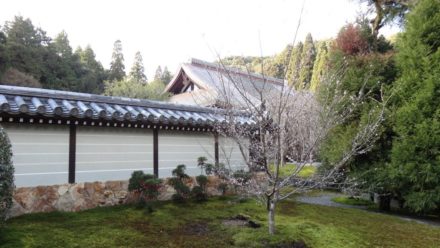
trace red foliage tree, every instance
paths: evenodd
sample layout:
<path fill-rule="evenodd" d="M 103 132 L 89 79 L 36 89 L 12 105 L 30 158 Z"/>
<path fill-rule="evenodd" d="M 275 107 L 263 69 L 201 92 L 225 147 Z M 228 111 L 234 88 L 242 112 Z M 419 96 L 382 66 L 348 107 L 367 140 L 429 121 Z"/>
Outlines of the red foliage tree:
<path fill-rule="evenodd" d="M 363 54 L 368 52 L 369 48 L 368 42 L 365 37 L 363 37 L 361 29 L 358 25 L 348 24 L 342 28 L 338 34 L 337 38 L 335 40 L 335 48 L 343 52 L 344 54 L 348 55 Z"/>

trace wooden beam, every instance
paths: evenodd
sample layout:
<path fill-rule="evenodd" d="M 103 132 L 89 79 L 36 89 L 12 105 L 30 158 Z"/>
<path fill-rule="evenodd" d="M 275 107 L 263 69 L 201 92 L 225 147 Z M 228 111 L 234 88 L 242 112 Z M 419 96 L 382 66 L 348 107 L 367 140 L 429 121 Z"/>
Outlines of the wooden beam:
<path fill-rule="evenodd" d="M 153 168 L 154 174 L 158 179 L 159 175 L 159 159 L 158 142 L 158 129 L 154 129 L 153 132 Z"/>
<path fill-rule="evenodd" d="M 216 131 L 214 134 L 214 138 L 215 142 L 214 145 L 215 153 L 214 151 L 215 159 L 215 164 L 218 165 L 219 163 L 219 149 L 218 134 Z"/>
<path fill-rule="evenodd" d="M 76 125 L 72 124 L 70 124 L 69 144 L 69 163 L 68 178 L 68 182 L 71 183 L 75 183 L 76 165 Z"/>

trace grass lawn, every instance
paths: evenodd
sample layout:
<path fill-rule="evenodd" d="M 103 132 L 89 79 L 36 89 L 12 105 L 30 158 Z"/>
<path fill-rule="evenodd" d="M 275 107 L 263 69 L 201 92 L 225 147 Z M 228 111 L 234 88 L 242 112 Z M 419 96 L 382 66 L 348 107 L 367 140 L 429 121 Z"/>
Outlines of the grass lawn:
<path fill-rule="evenodd" d="M 134 206 L 121 206 L 101 208 L 75 213 L 62 213 L 30 214 L 9 220 L 6 227 L 0 234 L 0 247 L 195 247 L 279 247 L 271 245 L 296 240 L 301 240 L 311 247 L 438 247 L 440 243 L 440 228 L 404 221 L 397 218 L 354 209 L 345 209 L 303 204 L 287 201 L 280 204 L 276 218 L 278 233 L 273 238 L 267 234 L 266 213 L 263 207 L 252 200 L 239 201 L 234 198 L 229 198 L 225 200 L 213 199 L 201 204 L 192 203 L 177 205 L 169 202 L 159 203 L 154 212 L 150 213 Z M 224 226 L 223 221 L 240 213 L 264 225 L 256 230 L 248 227 Z"/>

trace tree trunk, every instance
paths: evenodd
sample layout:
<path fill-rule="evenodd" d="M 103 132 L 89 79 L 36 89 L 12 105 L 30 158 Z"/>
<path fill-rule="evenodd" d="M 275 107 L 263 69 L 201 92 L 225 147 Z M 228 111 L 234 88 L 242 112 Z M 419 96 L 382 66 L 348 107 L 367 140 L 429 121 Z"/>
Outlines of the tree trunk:
<path fill-rule="evenodd" d="M 268 218 L 269 234 L 273 235 L 275 232 L 275 210 L 276 204 L 272 199 L 269 203 L 268 214 Z"/>

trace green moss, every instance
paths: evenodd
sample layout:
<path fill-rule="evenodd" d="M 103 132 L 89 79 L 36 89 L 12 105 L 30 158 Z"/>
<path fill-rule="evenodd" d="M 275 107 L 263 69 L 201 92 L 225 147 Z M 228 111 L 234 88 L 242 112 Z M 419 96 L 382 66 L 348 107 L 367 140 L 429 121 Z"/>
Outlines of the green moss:
<path fill-rule="evenodd" d="M 359 206 L 372 206 L 376 205 L 372 202 L 368 200 L 359 198 L 349 197 L 341 196 L 343 197 L 335 197 L 331 199 L 334 202 L 348 205 Z"/>
<path fill-rule="evenodd" d="M 196 247 L 269 247 L 279 244 L 302 240 L 310 247 L 436 247 L 440 240 L 440 228 L 404 221 L 394 217 L 379 215 L 355 209 L 345 209 L 296 203 L 289 200 L 279 204 L 277 210 L 277 234 L 273 236 L 267 235 L 267 214 L 263 206 L 252 200 L 242 201 L 229 197 L 224 200 L 212 199 L 202 204 L 191 203 L 177 204 L 166 202 L 157 203 L 154 207 L 155 212 L 147 214 L 145 210 L 130 206 L 105 207 L 76 213 L 62 213 L 30 214 L 8 220 L 6 228 L 0 233 L 0 247 Z M 221 224 L 225 220 L 240 213 L 262 224 L 261 228 L 256 229 L 228 226 Z"/>
<path fill-rule="evenodd" d="M 294 172 L 297 167 L 297 165 L 293 164 L 286 164 L 285 166 L 281 167 L 279 173 L 280 173 L 280 177 L 285 177 L 289 176 Z M 304 178 L 312 176 L 316 171 L 316 167 L 311 165 L 305 165 L 300 171 L 298 174 L 300 177 L 304 177 Z M 275 171 L 274 166 L 271 166 L 271 171 Z"/>

